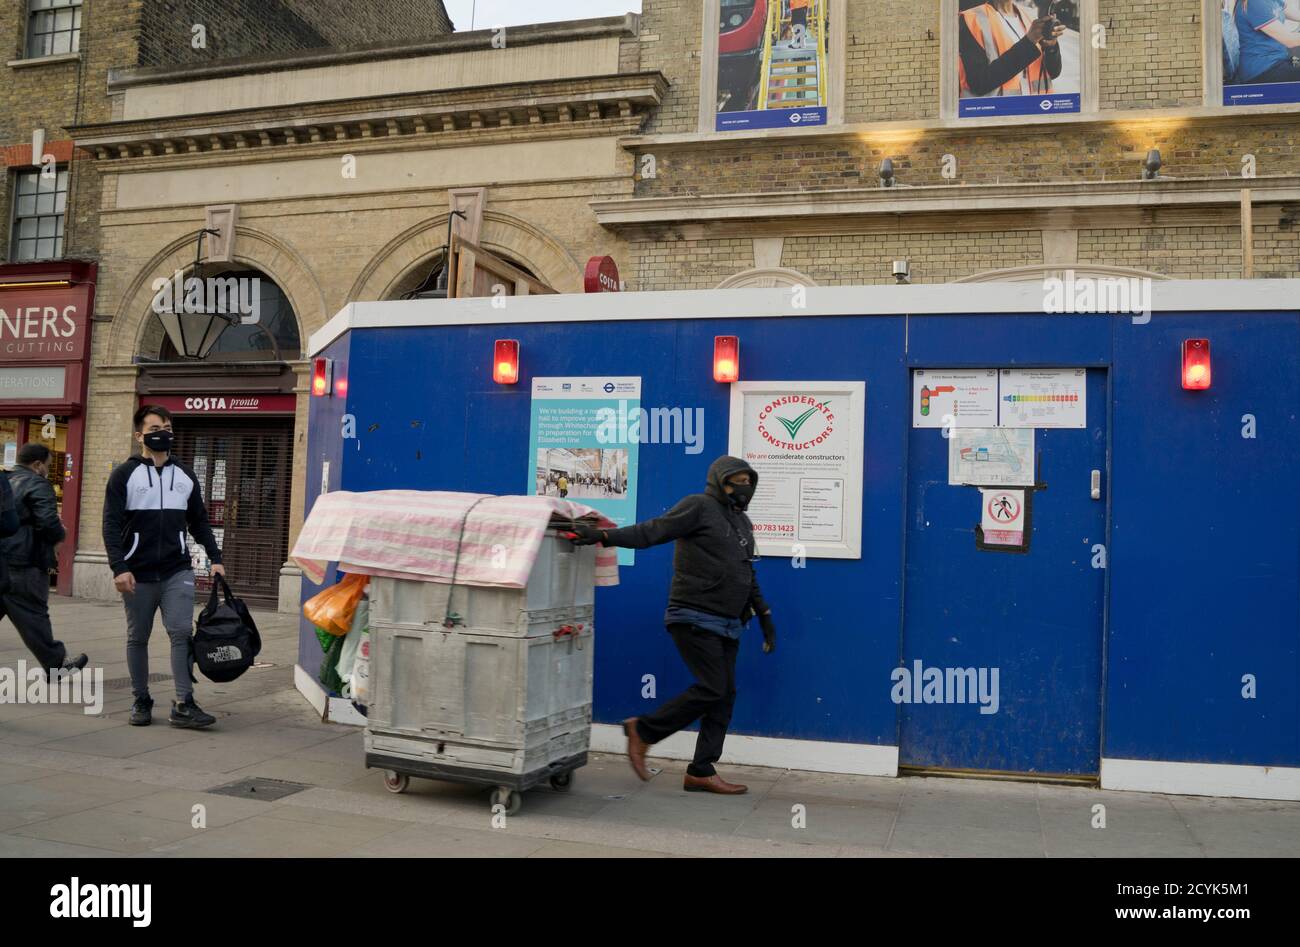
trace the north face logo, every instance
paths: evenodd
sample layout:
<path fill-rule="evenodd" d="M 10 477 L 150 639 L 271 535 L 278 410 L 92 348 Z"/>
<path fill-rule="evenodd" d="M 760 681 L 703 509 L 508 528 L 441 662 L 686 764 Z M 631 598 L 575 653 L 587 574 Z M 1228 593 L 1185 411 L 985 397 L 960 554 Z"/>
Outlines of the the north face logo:
<path fill-rule="evenodd" d="M 242 657 L 242 653 L 238 647 L 233 645 L 226 645 L 217 647 L 209 651 L 206 655 L 209 661 L 216 663 L 231 662 L 239 661 Z"/>

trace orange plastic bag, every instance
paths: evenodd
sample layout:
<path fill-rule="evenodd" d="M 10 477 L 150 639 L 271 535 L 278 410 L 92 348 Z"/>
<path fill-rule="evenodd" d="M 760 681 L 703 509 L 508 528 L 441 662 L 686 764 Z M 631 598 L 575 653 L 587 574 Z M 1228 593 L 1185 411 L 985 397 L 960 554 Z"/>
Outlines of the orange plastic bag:
<path fill-rule="evenodd" d="M 342 580 L 309 599 L 303 606 L 303 613 L 308 620 L 318 627 L 335 636 L 345 636 L 350 631 L 356 608 L 369 581 L 369 575 L 346 574 Z"/>

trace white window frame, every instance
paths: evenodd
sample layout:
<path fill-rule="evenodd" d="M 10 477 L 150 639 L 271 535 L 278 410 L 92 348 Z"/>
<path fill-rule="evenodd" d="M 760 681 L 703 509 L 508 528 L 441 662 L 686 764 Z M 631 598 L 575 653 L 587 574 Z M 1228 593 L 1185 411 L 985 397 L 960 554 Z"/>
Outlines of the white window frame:
<path fill-rule="evenodd" d="M 704 134 L 737 135 L 745 132 L 716 132 L 719 34 L 721 0 L 703 0 L 703 19 L 701 39 L 700 90 L 697 132 Z M 847 45 L 847 0 L 829 0 L 831 22 L 830 79 L 827 103 L 827 126 L 844 124 Z M 756 129 L 753 133 L 783 130 L 779 129 Z"/>
<path fill-rule="evenodd" d="M 1026 124 L 1040 120 L 1038 116 L 1018 116 L 958 117 L 958 57 L 959 39 L 958 26 L 959 0 L 940 0 L 940 119 L 966 126 L 1009 124 Z M 1080 0 L 1080 112 L 1068 115 L 1096 115 L 1099 111 L 1099 81 L 1100 51 L 1092 41 L 1093 29 L 1099 21 L 1098 0 Z"/>

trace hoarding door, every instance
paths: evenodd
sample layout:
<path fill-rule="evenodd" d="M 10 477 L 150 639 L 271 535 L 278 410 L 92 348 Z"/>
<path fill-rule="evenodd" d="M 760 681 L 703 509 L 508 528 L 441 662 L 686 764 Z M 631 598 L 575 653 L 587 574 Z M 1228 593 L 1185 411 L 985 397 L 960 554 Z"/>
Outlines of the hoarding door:
<path fill-rule="evenodd" d="M 1029 539 L 1025 552 L 976 548 L 985 503 L 997 505 L 1001 499 L 974 487 L 949 485 L 949 442 L 936 428 L 911 428 L 909 441 L 904 612 L 900 672 L 895 672 L 894 697 L 900 708 L 900 767 L 1091 777 L 1099 773 L 1105 548 L 1108 501 L 1107 378 L 1104 370 L 1087 370 L 1086 428 L 1037 428 L 1034 437 L 1039 488 L 1024 493 Z M 1012 516 L 1019 495 L 1013 492 L 1003 508 Z M 1093 498 L 1093 471 L 1099 471 L 1098 498 Z"/>

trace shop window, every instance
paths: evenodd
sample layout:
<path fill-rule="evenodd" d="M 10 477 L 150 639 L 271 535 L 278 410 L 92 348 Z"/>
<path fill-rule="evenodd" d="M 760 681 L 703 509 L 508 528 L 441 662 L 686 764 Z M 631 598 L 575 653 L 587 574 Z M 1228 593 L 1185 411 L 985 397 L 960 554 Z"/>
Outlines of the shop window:
<path fill-rule="evenodd" d="M 81 28 L 82 0 L 28 0 L 27 59 L 78 52 Z"/>
<path fill-rule="evenodd" d="M 13 223 L 11 245 L 11 260 L 17 262 L 60 258 L 63 253 L 64 228 L 68 189 L 68 170 L 62 167 L 51 174 L 36 170 L 15 174 Z"/>

